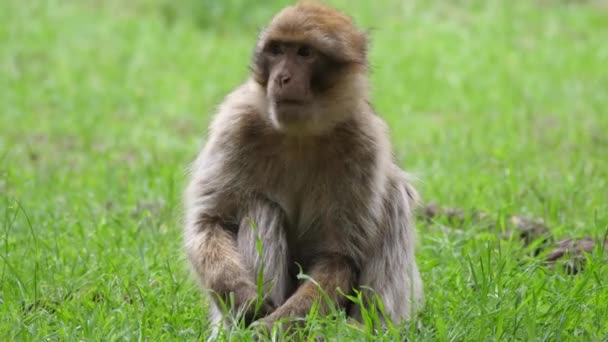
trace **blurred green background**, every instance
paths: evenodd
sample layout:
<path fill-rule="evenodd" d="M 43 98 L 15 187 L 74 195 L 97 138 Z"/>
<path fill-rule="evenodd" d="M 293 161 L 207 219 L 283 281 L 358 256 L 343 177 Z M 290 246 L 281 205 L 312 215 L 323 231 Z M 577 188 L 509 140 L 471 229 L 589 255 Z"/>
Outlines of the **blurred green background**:
<path fill-rule="evenodd" d="M 181 232 L 181 198 L 187 167 L 204 141 L 207 122 L 224 95 L 247 77 L 249 59 L 259 30 L 288 1 L 134 0 L 31 1 L 3 0 L 0 4 L 0 317 L 0 338 L 7 340 L 164 340 L 204 338 L 208 333 L 201 296 L 184 262 Z M 371 75 L 375 108 L 389 123 L 399 164 L 419 177 L 417 186 L 426 201 L 507 215 L 514 213 L 544 218 L 556 237 L 589 236 L 601 239 L 608 230 L 608 2 L 564 0 L 355 1 L 335 0 L 328 3 L 351 14 L 371 34 Z M 608 336 L 608 268 L 602 256 L 590 257 L 588 269 L 577 277 L 544 268 L 539 259 L 529 258 L 517 241 L 501 241 L 475 223 L 458 230 L 420 222 L 417 254 L 426 289 L 427 305 L 415 324 L 381 336 L 388 341 L 403 336 L 426 340 L 602 340 Z M 342 323 L 314 328 L 331 339 L 366 339 L 372 332 L 359 333 Z M 247 338 L 247 330 L 236 332 L 232 339 Z"/>

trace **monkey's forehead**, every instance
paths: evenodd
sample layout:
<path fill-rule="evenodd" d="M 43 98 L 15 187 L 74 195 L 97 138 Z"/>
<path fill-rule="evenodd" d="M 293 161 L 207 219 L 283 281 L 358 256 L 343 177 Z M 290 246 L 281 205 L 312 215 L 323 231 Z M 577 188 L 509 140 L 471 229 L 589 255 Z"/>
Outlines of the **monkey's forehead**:
<path fill-rule="evenodd" d="M 278 13 L 271 21 L 268 27 L 262 31 L 258 44 L 260 48 L 269 41 L 279 41 L 305 43 L 336 57 L 344 60 L 363 63 L 366 59 L 367 39 L 365 33 L 356 26 L 350 17 L 332 8 L 313 3 L 305 2 L 293 6 L 287 7 Z"/>

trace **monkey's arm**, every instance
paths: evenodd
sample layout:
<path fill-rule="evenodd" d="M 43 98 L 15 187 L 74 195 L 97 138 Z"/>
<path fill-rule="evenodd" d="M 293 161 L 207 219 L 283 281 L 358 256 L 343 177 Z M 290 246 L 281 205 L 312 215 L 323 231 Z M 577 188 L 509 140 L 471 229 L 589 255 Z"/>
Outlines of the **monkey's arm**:
<path fill-rule="evenodd" d="M 224 302 L 228 304 L 230 293 L 234 294 L 235 306 L 240 307 L 246 305 L 258 295 L 255 285 L 248 279 L 235 243 L 234 238 L 221 219 L 201 214 L 201 218 L 189 227 L 186 239 L 186 248 L 189 259 L 203 286 Z"/>
<path fill-rule="evenodd" d="M 239 203 L 230 173 L 225 170 L 221 158 L 215 157 L 208 152 L 195 162 L 192 179 L 186 193 L 186 212 L 185 247 L 191 264 L 204 288 L 210 290 L 212 297 L 221 308 L 223 303 L 228 304 L 232 293 L 234 300 L 234 309 L 238 311 L 244 310 L 245 319 L 249 322 L 255 318 L 254 311 L 257 298 L 257 288 L 249 276 L 237 247 L 236 232 L 238 228 L 237 207 Z M 263 303 L 260 313 L 261 317 L 273 309 L 269 303 Z"/>

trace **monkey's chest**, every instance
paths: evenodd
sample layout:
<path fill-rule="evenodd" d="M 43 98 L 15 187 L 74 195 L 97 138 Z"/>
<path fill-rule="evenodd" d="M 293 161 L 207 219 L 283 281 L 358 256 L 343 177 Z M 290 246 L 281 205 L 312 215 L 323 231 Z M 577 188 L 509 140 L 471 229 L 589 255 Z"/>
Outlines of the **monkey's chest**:
<path fill-rule="evenodd" d="M 344 206 L 344 197 L 343 184 L 348 176 L 345 172 L 337 172 L 334 167 L 333 174 L 301 165 L 287 169 L 277 170 L 277 174 L 273 175 L 274 181 L 270 179 L 271 184 L 266 188 L 265 196 L 280 206 L 286 215 L 287 221 L 285 227 L 290 240 L 299 245 L 305 245 L 309 243 L 318 245 L 316 239 L 325 240 L 332 238 L 326 232 L 325 225 L 332 216 L 332 212 Z"/>
<path fill-rule="evenodd" d="M 352 217 L 360 213 L 350 213 L 354 207 L 353 203 L 365 199 L 366 180 L 361 175 L 362 168 L 348 152 L 337 155 L 331 151 L 336 149 L 327 148 L 326 151 L 298 155 L 279 150 L 275 153 L 268 153 L 265 159 L 256 159 L 259 163 L 255 169 L 256 179 L 251 183 L 260 185 L 257 190 L 270 200 L 280 206 L 286 216 L 286 223 L 285 228 L 291 242 L 299 246 L 305 246 L 309 245 L 322 246 L 325 241 L 329 243 L 337 237 L 343 236 L 340 230 L 348 228 L 336 223 L 336 215 Z"/>
<path fill-rule="evenodd" d="M 277 184 L 267 195 L 269 198 L 280 206 L 286 215 L 288 221 L 286 229 L 288 229 L 290 234 L 297 236 L 301 236 L 321 223 L 322 217 L 326 216 L 327 203 L 327 199 L 321 198 L 320 194 L 321 192 L 318 184 L 306 184 L 306 182 L 300 182 L 296 177 L 292 177 L 290 184 Z"/>

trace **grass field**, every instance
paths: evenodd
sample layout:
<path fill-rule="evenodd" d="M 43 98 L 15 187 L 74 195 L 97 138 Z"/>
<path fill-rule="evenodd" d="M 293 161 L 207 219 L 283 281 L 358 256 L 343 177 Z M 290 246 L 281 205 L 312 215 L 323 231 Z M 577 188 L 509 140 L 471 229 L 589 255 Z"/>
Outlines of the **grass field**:
<path fill-rule="evenodd" d="M 248 61 L 257 31 L 282 4 L 269 2 L 192 0 L 22 1 L 0 1 L 0 318 L 0 340 L 195 340 L 209 336 L 201 295 L 185 264 L 181 233 L 181 197 L 188 165 L 202 143 L 209 117 L 226 92 L 246 78 Z M 420 178 L 417 186 L 425 199 L 461 208 L 485 210 L 499 215 L 520 214 L 543 218 L 556 238 L 590 236 L 601 240 L 608 231 L 608 3 L 601 1 L 514 0 L 466 1 L 330 1 L 351 13 L 362 26 L 370 29 L 373 95 L 376 108 L 390 125 L 399 163 Z M 589 341 L 608 339 L 608 265 L 599 252 L 590 255 L 586 271 L 574 276 L 548 269 L 515 241 L 504 241 L 475 222 L 458 229 L 442 229 L 440 223 L 419 223 L 417 256 L 425 286 L 427 305 L 412 325 L 390 329 L 377 338 L 442 341 L 535 340 L 566 340 Z M 373 332 L 350 327 L 340 316 L 335 324 L 330 319 L 310 318 L 308 330 L 334 340 L 367 340 Z M 251 332 L 237 328 L 231 339 L 244 341 Z"/>

